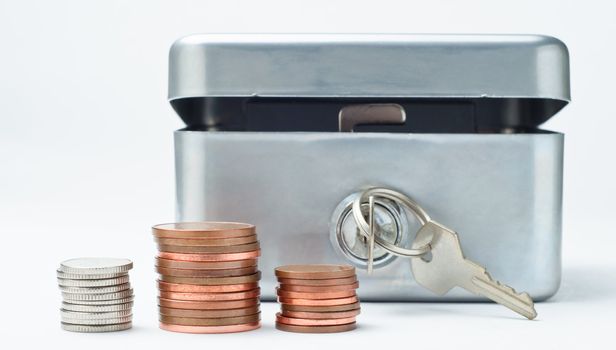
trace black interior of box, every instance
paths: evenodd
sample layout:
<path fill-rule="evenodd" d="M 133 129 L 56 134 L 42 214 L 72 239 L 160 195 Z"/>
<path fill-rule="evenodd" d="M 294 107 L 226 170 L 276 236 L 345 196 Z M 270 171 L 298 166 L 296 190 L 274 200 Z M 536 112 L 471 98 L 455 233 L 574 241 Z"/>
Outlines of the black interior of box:
<path fill-rule="evenodd" d="M 440 133 L 513 133 L 542 132 L 536 128 L 555 114 L 566 105 L 566 101 L 535 98 L 336 98 L 274 98 L 252 97 L 192 97 L 171 100 L 171 105 L 186 124 L 188 130 L 251 131 L 264 131 L 291 132 L 295 131 L 322 132 L 337 132 L 339 125 L 338 119 L 340 110 L 347 106 L 355 104 L 396 103 L 403 107 L 406 113 L 406 123 L 398 125 L 376 124 L 356 125 L 354 132 Z"/>

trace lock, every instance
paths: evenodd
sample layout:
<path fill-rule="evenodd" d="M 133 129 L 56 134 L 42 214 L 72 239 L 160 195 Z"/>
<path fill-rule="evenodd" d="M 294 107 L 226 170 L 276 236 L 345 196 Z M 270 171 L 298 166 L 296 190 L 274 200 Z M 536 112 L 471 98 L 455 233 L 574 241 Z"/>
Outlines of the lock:
<path fill-rule="evenodd" d="M 350 195 L 338 204 L 332 216 L 330 226 L 330 240 L 338 254 L 342 256 L 358 268 L 367 269 L 368 265 L 368 241 L 361 233 L 353 217 L 353 201 L 360 196 L 362 192 L 357 192 Z M 406 213 L 397 203 L 385 198 L 377 198 L 374 203 L 374 209 L 375 235 L 388 242 L 400 246 L 404 246 L 408 243 L 410 227 Z M 382 268 L 398 258 L 377 245 L 374 249 L 373 268 Z M 361 207 L 362 213 L 366 218 L 368 215 L 369 205 L 365 202 Z"/>

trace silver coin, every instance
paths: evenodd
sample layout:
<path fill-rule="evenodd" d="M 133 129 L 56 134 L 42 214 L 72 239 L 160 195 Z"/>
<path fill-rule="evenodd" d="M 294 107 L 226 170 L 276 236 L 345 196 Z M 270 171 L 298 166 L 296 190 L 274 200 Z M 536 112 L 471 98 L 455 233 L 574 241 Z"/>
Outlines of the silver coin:
<path fill-rule="evenodd" d="M 115 273 L 93 274 L 80 274 L 70 273 L 64 272 L 60 270 L 57 270 L 57 277 L 62 279 L 83 280 L 92 280 L 111 279 L 126 276 L 128 275 L 128 272 Z"/>
<path fill-rule="evenodd" d="M 69 311 L 77 312 L 94 313 L 116 312 L 120 311 L 131 310 L 133 306 L 133 301 L 124 303 L 120 304 L 100 305 L 86 305 L 66 303 L 64 301 L 62 304 L 62 309 Z"/>
<path fill-rule="evenodd" d="M 110 332 L 126 330 L 132 328 L 132 322 L 125 322 L 127 323 L 108 325 L 85 325 L 62 323 L 61 325 L 62 329 L 73 332 L 93 333 L 96 332 Z"/>
<path fill-rule="evenodd" d="M 62 318 L 75 319 L 95 320 L 116 318 L 132 316 L 132 310 L 130 309 L 118 311 L 108 312 L 77 312 L 64 309 L 60 309 Z"/>
<path fill-rule="evenodd" d="M 99 257 L 89 257 L 85 258 L 76 258 L 67 260 L 61 263 L 59 270 L 63 272 L 75 274 L 107 274 L 127 272 L 133 267 L 132 261 L 128 259 L 109 258 Z"/>
<path fill-rule="evenodd" d="M 119 292 L 110 293 L 94 294 L 78 294 L 62 292 L 61 294 L 65 301 L 69 300 L 90 301 L 100 301 L 120 299 L 129 297 L 133 295 L 133 289 L 130 289 Z"/>
<path fill-rule="evenodd" d="M 82 294 L 98 294 L 111 293 L 115 293 L 130 289 L 131 287 L 130 283 L 126 283 L 118 285 L 103 287 L 70 287 L 60 286 L 61 291 L 65 293 L 69 293 L 73 294 L 77 293 Z"/>
<path fill-rule="evenodd" d="M 111 286 L 123 284 L 129 282 L 129 275 L 124 275 L 119 277 L 114 278 L 98 279 L 78 279 L 57 278 L 59 286 L 64 287 L 71 287 L 90 288 Z"/>
<path fill-rule="evenodd" d="M 103 300 L 78 300 L 64 299 L 64 303 L 80 305 L 89 306 L 103 306 L 121 304 L 132 302 L 134 300 L 134 296 L 119 299 Z"/>
<path fill-rule="evenodd" d="M 132 321 L 132 315 L 128 316 L 103 319 L 89 319 L 71 318 L 63 316 L 61 319 L 63 323 L 75 324 L 82 325 L 106 325 L 126 323 Z"/>

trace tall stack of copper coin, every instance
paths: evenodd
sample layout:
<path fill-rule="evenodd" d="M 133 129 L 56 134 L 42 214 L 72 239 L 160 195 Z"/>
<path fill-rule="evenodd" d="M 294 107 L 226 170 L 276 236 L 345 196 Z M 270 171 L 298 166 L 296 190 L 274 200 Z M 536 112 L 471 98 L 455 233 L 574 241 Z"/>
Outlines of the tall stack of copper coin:
<path fill-rule="evenodd" d="M 360 306 L 356 291 L 359 286 L 354 267 L 346 265 L 288 265 L 276 268 L 275 271 L 279 284 L 277 291 L 278 300 L 281 304 L 281 312 L 276 314 L 276 328 L 285 331 L 307 333 L 329 333 L 349 331 L 356 328 L 356 317 L 360 312 Z"/>
<path fill-rule="evenodd" d="M 260 249 L 254 226 L 249 224 L 221 222 L 203 222 L 199 223 L 176 223 L 153 226 L 153 234 L 159 250 L 156 260 L 156 271 L 161 275 L 158 281 L 159 293 L 159 312 L 160 328 L 169 331 L 192 333 L 226 333 L 252 330 L 260 327 L 260 293 L 259 282 L 261 275 L 257 265 L 257 259 L 260 255 Z"/>

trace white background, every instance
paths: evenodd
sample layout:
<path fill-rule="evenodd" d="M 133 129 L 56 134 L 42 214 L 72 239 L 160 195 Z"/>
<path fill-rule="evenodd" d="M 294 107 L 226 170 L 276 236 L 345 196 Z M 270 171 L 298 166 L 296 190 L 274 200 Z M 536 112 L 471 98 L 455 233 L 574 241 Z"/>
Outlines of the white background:
<path fill-rule="evenodd" d="M 345 347 L 445 348 L 443 346 L 558 349 L 596 346 L 614 349 L 613 333 L 616 328 L 616 234 L 613 227 L 616 168 L 614 161 L 616 118 L 614 110 L 616 71 L 616 1 L 370 1 L 173 1 L 131 0 L 111 1 L 0 1 L 0 226 L 1 240 L 0 328 L 2 348 L 59 345 L 68 348 L 99 348 L 211 346 L 272 348 L 287 346 L 311 348 L 318 344 Z M 564 206 L 563 283 L 560 292 L 548 302 L 538 304 L 539 319 L 527 322 L 504 308 L 491 304 L 364 304 L 358 331 L 333 335 L 301 335 L 273 330 L 274 304 L 263 305 L 263 329 L 235 335 L 188 335 L 157 330 L 155 275 L 153 268 L 154 245 L 148 227 L 174 219 L 174 192 L 172 131 L 183 126 L 166 101 L 167 59 L 169 45 L 179 36 L 204 32 L 308 32 L 537 33 L 553 35 L 563 40 L 570 49 L 573 102 L 544 127 L 566 133 Z M 59 330 L 59 296 L 54 273 L 59 261 L 73 256 L 128 256 L 136 262 L 131 277 L 137 296 L 133 330 L 114 334 L 75 334 Z"/>

